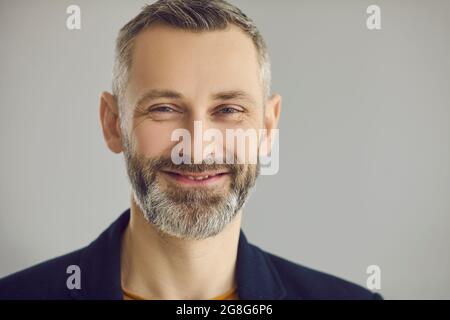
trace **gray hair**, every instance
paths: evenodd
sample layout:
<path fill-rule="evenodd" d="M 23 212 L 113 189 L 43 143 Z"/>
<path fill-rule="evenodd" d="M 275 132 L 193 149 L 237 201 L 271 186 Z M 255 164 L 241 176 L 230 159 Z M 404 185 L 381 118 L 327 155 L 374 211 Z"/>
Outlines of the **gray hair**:
<path fill-rule="evenodd" d="M 236 7 L 223 0 L 160 0 L 150 5 L 146 5 L 137 16 L 127 23 L 120 31 L 116 41 L 115 58 L 113 72 L 113 76 L 112 91 L 118 102 L 120 111 L 124 112 L 123 107 L 121 107 L 126 87 L 128 83 L 134 39 L 139 33 L 155 23 L 166 25 L 185 30 L 196 31 L 206 31 L 223 30 L 230 24 L 236 25 L 243 30 L 246 34 L 250 36 L 256 48 L 260 67 L 260 80 L 263 86 L 264 103 L 270 93 L 271 80 L 270 67 L 270 61 L 265 42 L 253 21 L 249 18 Z"/>

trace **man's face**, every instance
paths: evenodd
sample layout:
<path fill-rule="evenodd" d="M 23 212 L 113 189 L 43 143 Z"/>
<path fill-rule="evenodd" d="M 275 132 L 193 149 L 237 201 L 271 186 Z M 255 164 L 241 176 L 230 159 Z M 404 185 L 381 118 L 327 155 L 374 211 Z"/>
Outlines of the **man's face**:
<path fill-rule="evenodd" d="M 200 121 L 203 131 L 212 128 L 220 131 L 225 139 L 227 129 L 251 129 L 257 132 L 264 127 L 264 112 L 263 87 L 260 81 L 260 69 L 257 58 L 257 52 L 250 38 L 237 27 L 229 26 L 226 30 L 194 33 L 164 26 L 154 26 L 139 34 L 135 40 L 130 78 L 123 107 L 127 108 L 129 116 L 125 120 L 123 135 L 127 168 L 136 200 L 148 221 L 157 226 L 160 231 L 180 238 L 201 239 L 216 235 L 232 220 L 244 204 L 259 173 L 259 164 L 209 164 L 203 157 L 199 163 L 174 164 L 171 151 L 180 142 L 170 139 L 176 129 L 188 129 L 192 138 L 191 147 L 202 132 L 194 132 L 194 121 Z M 230 151 L 225 141 L 219 147 L 225 156 L 231 154 L 236 160 L 239 156 L 237 147 Z M 194 151 L 182 150 L 190 159 Z M 247 144 L 248 151 L 253 149 Z"/>

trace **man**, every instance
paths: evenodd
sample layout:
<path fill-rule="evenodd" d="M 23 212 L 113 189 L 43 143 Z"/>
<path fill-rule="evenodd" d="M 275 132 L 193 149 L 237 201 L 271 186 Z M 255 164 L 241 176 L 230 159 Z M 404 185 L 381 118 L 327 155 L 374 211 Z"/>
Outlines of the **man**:
<path fill-rule="evenodd" d="M 228 142 L 215 141 L 215 152 L 196 154 L 190 143 L 181 148 L 173 138 L 178 129 L 191 134 L 187 141 L 195 145 L 203 131 L 211 129 L 224 134 L 228 130 L 265 130 L 270 133 L 276 129 L 280 114 L 281 98 L 278 94 L 270 95 L 270 65 L 265 43 L 252 21 L 237 8 L 223 1 L 180 0 L 161 0 L 149 6 L 121 29 L 117 41 L 112 94 L 105 92 L 101 95 L 100 110 L 101 123 L 106 144 L 115 153 L 123 152 L 132 189 L 131 207 L 98 238 L 87 247 L 14 274 L 0 281 L 0 297 L 26 299 L 277 299 L 378 299 L 382 297 L 359 286 L 326 274 L 298 265 L 266 252 L 248 243 L 240 228 L 243 208 L 260 172 L 260 163 L 249 161 L 254 143 L 245 144 L 245 148 L 230 149 Z M 256 144 L 260 152 L 261 143 L 259 139 Z M 195 131 L 200 123 L 201 133 Z M 235 161 L 223 161 L 224 157 Z"/>

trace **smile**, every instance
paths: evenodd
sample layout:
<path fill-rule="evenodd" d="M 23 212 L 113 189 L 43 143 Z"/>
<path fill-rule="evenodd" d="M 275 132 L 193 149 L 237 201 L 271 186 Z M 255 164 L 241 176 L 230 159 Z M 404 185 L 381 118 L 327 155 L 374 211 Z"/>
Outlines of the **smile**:
<path fill-rule="evenodd" d="M 173 181 L 175 181 L 181 184 L 190 185 L 205 185 L 214 183 L 218 182 L 222 180 L 230 173 L 226 171 L 213 171 L 196 173 L 192 172 L 188 172 L 174 171 L 163 170 L 162 173 Z"/>

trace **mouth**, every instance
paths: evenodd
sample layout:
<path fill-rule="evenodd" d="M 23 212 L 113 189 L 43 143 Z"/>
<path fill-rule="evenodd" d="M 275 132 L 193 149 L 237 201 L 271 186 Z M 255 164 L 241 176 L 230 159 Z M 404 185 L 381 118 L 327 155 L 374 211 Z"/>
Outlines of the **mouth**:
<path fill-rule="evenodd" d="M 191 172 L 168 170 L 162 170 L 161 172 L 167 177 L 171 180 L 176 182 L 180 184 L 192 186 L 199 186 L 212 184 L 217 183 L 224 180 L 231 173 L 228 171 L 222 170 L 199 172 Z"/>

